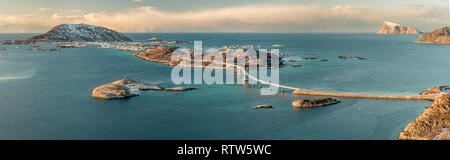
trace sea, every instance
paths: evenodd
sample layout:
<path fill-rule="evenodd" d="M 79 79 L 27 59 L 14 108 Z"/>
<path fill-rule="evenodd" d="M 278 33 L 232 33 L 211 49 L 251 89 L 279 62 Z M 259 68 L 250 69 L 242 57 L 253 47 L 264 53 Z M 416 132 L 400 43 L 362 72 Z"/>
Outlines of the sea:
<path fill-rule="evenodd" d="M 296 109 L 291 106 L 292 102 L 298 99 L 312 99 L 317 97 L 296 96 L 286 92 L 273 95 L 261 95 L 258 88 L 247 88 L 237 84 L 213 84 L 181 85 L 198 88 L 197 90 L 182 92 L 142 91 L 139 96 L 127 99 L 111 100 L 93 99 L 89 92 L 96 87 L 126 77 L 132 79 L 165 86 L 176 86 L 171 79 L 172 67 L 165 66 L 160 63 L 145 61 L 132 55 L 137 52 L 90 46 L 83 48 L 71 48 L 48 52 L 27 50 L 32 45 L 0 45 L 4 50 L 0 52 L 0 140 L 20 140 L 24 139 L 41 140 L 289 140 L 395 140 L 404 127 L 418 116 L 431 103 L 427 101 L 383 100 L 344 98 L 337 98 L 341 103 L 327 107 L 307 109 Z M 257 45 L 267 49 L 278 49 L 281 54 L 285 55 L 286 63 L 302 65 L 299 67 L 283 67 L 279 68 L 280 84 L 315 90 L 358 93 L 415 95 L 426 89 L 436 86 L 450 84 L 450 45 L 429 45 L 412 43 L 418 39 L 417 35 L 392 35 L 328 33 L 126 33 L 132 40 L 141 41 L 154 37 L 166 40 L 191 41 L 199 40 L 203 42 L 203 47 L 220 48 L 225 45 Z M 0 34 L 0 40 L 22 40 L 35 34 Z M 271 104 L 273 109 L 251 109 L 252 105 Z M 353 59 L 339 59 L 343 55 L 366 57 L 368 61 Z M 50 45 L 41 45 L 41 48 L 55 48 Z M 304 57 L 313 57 L 317 60 L 305 60 Z M 276 44 L 283 45 L 282 47 L 271 47 Z"/>

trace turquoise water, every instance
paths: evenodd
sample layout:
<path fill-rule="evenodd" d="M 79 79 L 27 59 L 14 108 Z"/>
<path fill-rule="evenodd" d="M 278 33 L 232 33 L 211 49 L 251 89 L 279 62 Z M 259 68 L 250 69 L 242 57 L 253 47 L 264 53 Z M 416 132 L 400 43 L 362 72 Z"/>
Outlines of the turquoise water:
<path fill-rule="evenodd" d="M 295 99 L 308 98 L 290 95 L 261 96 L 258 89 L 251 89 L 236 85 L 194 85 L 200 89 L 187 92 L 162 92 L 152 91 L 142 92 L 139 96 L 124 100 L 104 100 L 94 99 L 89 96 L 89 91 L 97 86 L 120 79 L 124 76 L 134 79 L 167 86 L 173 86 L 170 77 L 171 68 L 157 63 L 145 61 L 130 55 L 134 52 L 92 47 L 63 49 L 55 52 L 28 51 L 26 45 L 0 45 L 5 51 L 0 51 L 0 139 L 289 139 L 395 139 L 400 131 L 420 114 L 429 103 L 425 101 L 368 100 L 360 99 L 339 99 L 343 103 L 323 108 L 297 110 L 290 106 Z M 389 94 L 417 94 L 425 89 L 439 85 L 450 84 L 450 74 L 446 74 L 450 64 L 449 45 L 428 45 L 414 44 L 415 36 L 383 36 L 372 34 L 233 34 L 154 33 L 141 34 L 128 34 L 132 39 L 141 40 L 156 37 L 167 40 L 203 40 L 203 46 L 210 47 L 238 44 L 243 45 L 252 44 L 270 48 L 274 44 L 283 44 L 279 52 L 292 56 L 313 57 L 329 60 L 325 63 L 318 60 L 304 60 L 287 63 L 301 64 L 301 67 L 284 67 L 280 69 L 280 82 L 284 84 L 310 89 L 364 93 Z M 0 39 L 23 39 L 31 34 L 0 34 Z M 370 58 L 368 62 L 350 59 L 338 59 L 339 55 L 352 55 Z M 275 107 L 271 110 L 251 110 L 251 105 L 270 104 Z"/>

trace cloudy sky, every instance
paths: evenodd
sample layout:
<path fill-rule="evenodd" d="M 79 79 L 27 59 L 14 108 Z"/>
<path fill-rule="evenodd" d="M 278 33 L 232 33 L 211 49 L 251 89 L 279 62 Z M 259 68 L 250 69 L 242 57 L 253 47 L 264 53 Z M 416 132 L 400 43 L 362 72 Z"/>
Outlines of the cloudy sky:
<path fill-rule="evenodd" d="M 353 32 L 376 32 L 381 23 L 386 20 L 416 27 L 426 31 L 430 31 L 440 26 L 450 24 L 449 0 L 276 0 L 170 0 L 29 0 L 0 0 L 0 33 L 9 33 L 30 32 L 35 33 L 47 31 L 53 26 L 63 23 L 84 23 L 105 26 L 123 32 L 334 32 L 338 33 Z"/>

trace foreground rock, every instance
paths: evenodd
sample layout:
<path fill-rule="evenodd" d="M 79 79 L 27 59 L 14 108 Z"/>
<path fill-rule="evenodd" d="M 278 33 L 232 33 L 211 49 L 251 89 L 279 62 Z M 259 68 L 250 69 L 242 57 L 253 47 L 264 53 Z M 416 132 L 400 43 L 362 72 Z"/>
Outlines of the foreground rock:
<path fill-rule="evenodd" d="M 377 33 L 378 34 L 383 34 L 387 35 L 396 34 L 423 34 L 423 32 L 413 27 L 408 26 L 408 27 L 403 26 L 399 24 L 387 21 L 385 21 L 382 25 Z"/>
<path fill-rule="evenodd" d="M 432 44 L 450 44 L 450 26 L 443 26 L 429 33 L 427 33 L 421 36 L 421 38 L 415 43 Z"/>
<path fill-rule="evenodd" d="M 253 106 L 252 109 L 271 109 L 274 107 L 270 105 L 255 105 L 257 106 Z"/>
<path fill-rule="evenodd" d="M 426 108 L 424 112 L 419 115 L 414 121 L 410 123 L 405 127 L 404 131 L 400 133 L 398 139 L 403 140 L 450 140 L 450 134 L 449 130 L 450 126 L 450 94 L 443 91 L 446 86 L 440 86 L 431 88 L 421 93 L 421 95 L 436 95 L 436 98 L 431 105 Z"/>
<path fill-rule="evenodd" d="M 31 37 L 26 40 L 26 43 L 55 42 L 71 42 L 75 41 L 84 42 L 124 42 L 132 40 L 123 34 L 113 30 L 98 26 L 83 24 L 63 24 L 56 26 L 46 33 L 44 34 Z"/>
<path fill-rule="evenodd" d="M 341 102 L 337 100 L 332 98 L 318 98 L 320 99 L 308 100 L 297 100 L 292 103 L 292 106 L 295 108 L 311 108 L 320 107 L 337 104 L 338 103 L 340 103 Z"/>
<path fill-rule="evenodd" d="M 169 88 L 165 88 L 161 86 L 157 85 L 153 85 L 148 83 L 142 82 L 137 81 L 125 78 L 108 84 L 102 85 L 96 88 L 91 91 L 91 96 L 95 98 L 106 99 L 120 99 L 138 96 L 138 92 L 139 90 L 143 91 L 148 90 L 169 91 L 184 91 L 196 89 L 196 88 L 179 87 Z"/>

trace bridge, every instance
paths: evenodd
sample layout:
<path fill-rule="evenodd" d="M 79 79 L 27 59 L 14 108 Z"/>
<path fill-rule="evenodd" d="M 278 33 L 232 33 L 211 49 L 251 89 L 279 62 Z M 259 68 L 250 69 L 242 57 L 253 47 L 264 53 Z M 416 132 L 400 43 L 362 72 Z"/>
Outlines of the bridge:
<path fill-rule="evenodd" d="M 374 99 L 387 99 L 408 100 L 424 100 L 433 101 L 439 96 L 437 95 L 380 95 L 370 94 L 348 93 L 333 92 L 323 91 L 318 91 L 306 89 L 284 85 L 264 81 L 253 76 L 246 71 L 243 67 L 233 64 L 226 63 L 228 69 L 228 66 L 237 68 L 239 71 L 243 73 L 243 76 L 258 82 L 262 84 L 273 86 L 290 90 L 294 90 L 293 94 L 297 95 L 318 96 L 338 97 L 349 98 L 353 98 Z"/>

